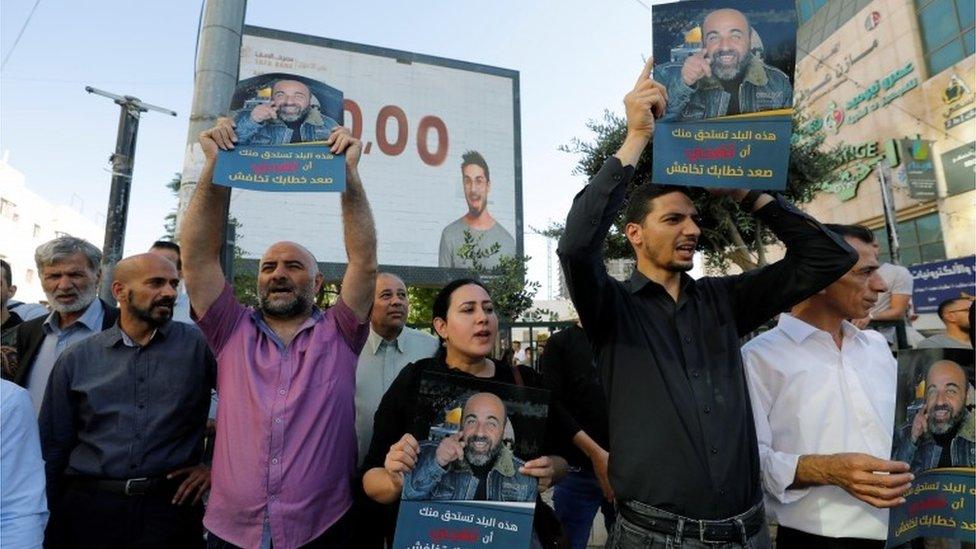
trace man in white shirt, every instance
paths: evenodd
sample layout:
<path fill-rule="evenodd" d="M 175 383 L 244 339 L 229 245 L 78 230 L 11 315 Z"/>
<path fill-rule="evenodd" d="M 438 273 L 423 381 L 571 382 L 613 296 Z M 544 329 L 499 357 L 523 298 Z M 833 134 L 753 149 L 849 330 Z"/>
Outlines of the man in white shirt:
<path fill-rule="evenodd" d="M 897 367 L 883 336 L 873 331 L 861 331 L 846 319 L 864 317 L 886 287 L 877 270 L 879 266 L 870 231 L 860 226 L 826 225 L 841 236 L 859 253 L 859 260 L 849 272 L 828 287 L 795 306 L 789 314 L 781 314 L 777 327 L 748 342 L 742 349 L 756 427 L 767 508 L 780 525 L 776 543 L 782 547 L 883 547 L 887 534 L 888 508 L 900 504 L 912 478 L 908 463 L 889 461 L 892 445 Z"/>

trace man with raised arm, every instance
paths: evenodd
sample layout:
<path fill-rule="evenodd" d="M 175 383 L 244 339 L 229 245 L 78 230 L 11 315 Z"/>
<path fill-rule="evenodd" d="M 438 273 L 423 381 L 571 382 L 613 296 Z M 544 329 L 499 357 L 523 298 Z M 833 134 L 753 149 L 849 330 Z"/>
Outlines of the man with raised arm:
<path fill-rule="evenodd" d="M 356 442 L 354 409 L 355 371 L 358 355 L 367 339 L 377 264 L 375 226 L 357 169 L 362 145 L 344 128 L 335 128 L 324 145 L 335 154 L 345 153 L 347 185 L 340 199 L 348 262 L 338 302 L 326 311 L 318 310 L 313 301 L 324 280 L 314 257 L 304 246 L 291 242 L 277 242 L 267 249 L 259 262 L 258 283 L 259 307 L 251 310 L 237 302 L 231 286 L 226 283 L 218 259 L 230 189 L 211 184 L 218 149 L 233 149 L 237 139 L 232 122 L 223 118 L 216 127 L 202 133 L 199 139 L 207 160 L 182 225 L 183 270 L 194 316 L 218 359 L 218 387 L 221 399 L 217 420 L 220 430 L 214 452 L 211 494 L 204 522 L 214 547 L 270 547 L 289 549 L 314 542 L 316 547 L 344 547 L 351 531 L 347 514 L 352 504 L 350 482 L 356 467 Z"/>
<path fill-rule="evenodd" d="M 574 200 L 558 250 L 570 293 L 599 364 L 608 401 L 610 445 L 609 478 L 620 512 L 607 547 L 626 548 L 681 542 L 690 547 L 706 547 L 710 543 L 755 547 L 770 544 L 764 518 L 756 436 L 739 348 L 739 338 L 783 310 L 819 291 L 849 270 L 857 256 L 844 241 L 782 199 L 758 191 L 714 190 L 735 200 L 744 211 L 754 214 L 787 245 L 786 258 L 774 264 L 736 276 L 694 279 L 688 275 L 699 239 L 698 211 L 684 189 L 645 182 L 632 192 L 627 210 L 625 233 L 637 256 L 637 269 L 628 282 L 618 282 L 607 274 L 602 255 L 605 237 L 617 216 L 636 165 L 653 134 L 656 119 L 665 113 L 668 92 L 650 77 L 650 60 L 626 98 L 627 135 L 623 144 Z"/>

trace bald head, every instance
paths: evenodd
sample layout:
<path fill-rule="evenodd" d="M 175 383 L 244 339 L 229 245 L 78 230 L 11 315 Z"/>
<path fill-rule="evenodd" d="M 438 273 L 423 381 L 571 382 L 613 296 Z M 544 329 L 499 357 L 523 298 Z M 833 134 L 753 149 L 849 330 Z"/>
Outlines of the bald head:
<path fill-rule="evenodd" d="M 174 278 L 178 278 L 176 266 L 173 262 L 162 256 L 154 253 L 144 253 L 124 258 L 118 262 L 115 269 L 113 282 L 129 283 L 133 280 L 142 277 L 148 272 L 159 272 L 163 274 L 171 273 Z"/>
<path fill-rule="evenodd" d="M 483 466 L 494 461 L 501 449 L 504 430 L 507 420 L 505 405 L 501 399 L 492 393 L 478 393 L 471 396 L 465 403 L 462 415 L 462 431 L 465 444 L 464 450 L 465 458 L 472 465 Z"/>
<path fill-rule="evenodd" d="M 120 307 L 120 322 L 123 329 L 131 335 L 139 330 L 138 326 L 158 327 L 169 321 L 172 317 L 179 277 L 176 265 L 165 257 L 152 253 L 145 253 L 125 258 L 116 265 L 112 287 L 112 292 Z"/>
<path fill-rule="evenodd" d="M 926 375 L 925 392 L 925 411 L 927 415 L 927 427 L 932 434 L 944 434 L 951 430 L 963 420 L 967 411 L 965 406 L 968 384 L 965 371 L 958 363 L 948 360 L 941 360 L 933 363 Z"/>
<path fill-rule="evenodd" d="M 303 246 L 289 241 L 282 241 L 274 244 L 267 249 L 261 259 L 257 281 L 259 306 L 264 314 L 281 319 L 301 318 L 310 315 L 314 304 L 315 296 L 321 287 L 323 279 L 318 270 L 317 263 L 311 252 Z"/>
<path fill-rule="evenodd" d="M 743 75 L 750 61 L 751 35 L 751 28 L 745 15 L 737 10 L 728 8 L 715 10 L 707 14 L 702 23 L 702 38 L 706 56 L 710 61 L 712 76 L 722 81 L 731 81 Z"/>
<path fill-rule="evenodd" d="M 472 395 L 465 403 L 463 413 L 463 417 L 477 409 L 488 410 L 495 417 L 503 420 L 506 416 L 506 410 L 504 402 L 496 395 L 492 393 L 483 392 Z"/>
<path fill-rule="evenodd" d="M 262 257 L 262 264 L 266 258 L 284 256 L 301 260 L 312 276 L 319 273 L 316 259 L 312 253 L 305 247 L 295 242 L 289 241 L 280 241 L 271 245 L 264 253 Z"/>

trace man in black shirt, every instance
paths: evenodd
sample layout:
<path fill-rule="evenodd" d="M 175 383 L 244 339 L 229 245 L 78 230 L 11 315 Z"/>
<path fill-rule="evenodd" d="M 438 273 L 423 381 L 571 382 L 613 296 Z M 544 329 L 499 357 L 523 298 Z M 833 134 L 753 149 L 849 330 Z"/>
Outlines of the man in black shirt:
<path fill-rule="evenodd" d="M 16 313 L 9 310 L 7 306 L 8 302 L 16 293 L 16 287 L 12 283 L 12 274 L 10 264 L 3 260 L 0 260 L 0 331 L 5 332 L 9 329 L 14 327 L 24 320 Z"/>
<path fill-rule="evenodd" d="M 617 282 L 607 274 L 602 258 L 603 241 L 623 201 L 628 181 L 654 130 L 654 119 L 665 112 L 668 92 L 658 83 L 649 79 L 651 60 L 626 98 L 627 136 L 622 146 L 574 200 L 558 250 L 570 293 L 602 371 L 610 417 L 610 480 L 620 512 L 608 547 L 639 547 L 669 538 L 756 545 L 768 544 L 763 511 L 756 437 L 739 349 L 739 339 L 779 312 L 821 290 L 849 270 L 858 257 L 847 244 L 781 198 L 750 190 L 713 190 L 737 200 L 743 210 L 753 213 L 787 245 L 787 255 L 779 262 L 741 275 L 694 280 L 688 274 L 700 233 L 695 206 L 682 189 L 643 184 L 632 194 L 627 212 L 626 235 L 637 255 L 637 270 L 628 282 Z"/>
<path fill-rule="evenodd" d="M 555 487 L 553 498 L 554 508 L 573 549 L 586 548 L 597 509 L 603 510 L 605 527 L 610 531 L 616 514 L 612 504 L 613 494 L 607 475 L 608 457 L 607 408 L 591 347 L 581 326 L 577 323 L 552 335 L 547 341 L 545 352 L 540 355 L 539 363 L 546 387 L 552 392 L 554 399 L 563 403 L 573 423 L 568 427 L 575 433 L 571 443 L 565 442 L 559 452 L 574 469 Z"/>

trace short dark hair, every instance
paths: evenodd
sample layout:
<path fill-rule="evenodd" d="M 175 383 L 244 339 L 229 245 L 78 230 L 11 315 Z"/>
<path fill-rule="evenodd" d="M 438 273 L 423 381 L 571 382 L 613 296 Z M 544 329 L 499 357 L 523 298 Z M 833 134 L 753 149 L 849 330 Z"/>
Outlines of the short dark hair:
<path fill-rule="evenodd" d="M 10 264 L 7 261 L 0 259 L 0 270 L 2 270 L 2 276 L 5 283 L 8 287 L 12 285 L 12 273 Z"/>
<path fill-rule="evenodd" d="M 627 223 L 635 223 L 640 225 L 646 217 L 652 210 L 652 200 L 658 197 L 675 192 L 679 192 L 685 195 L 690 199 L 692 198 L 687 188 L 679 186 L 665 185 L 661 185 L 650 183 L 646 183 L 636 187 L 630 196 L 626 209 L 625 219 Z"/>
<path fill-rule="evenodd" d="M 944 321 L 944 312 L 952 305 L 956 302 L 961 301 L 967 301 L 965 298 L 959 297 L 943 300 L 938 306 L 938 317 Z"/>
<path fill-rule="evenodd" d="M 485 179 L 491 181 L 489 168 L 483 156 L 478 152 L 473 150 L 469 150 L 462 155 L 462 162 L 461 167 L 462 171 L 467 165 L 476 165 L 482 168 L 485 174 Z"/>
<path fill-rule="evenodd" d="M 157 249 L 165 249 L 177 252 L 176 253 L 178 258 L 176 264 L 178 270 L 181 270 L 181 258 L 180 256 L 181 250 L 180 246 L 176 243 L 172 241 L 164 240 L 157 240 L 151 245 L 150 250 Z"/>
<path fill-rule="evenodd" d="M 871 230 L 862 225 L 854 224 L 825 224 L 824 226 L 829 230 L 842 237 L 847 237 L 856 239 L 868 244 L 872 244 L 876 241 Z"/>

